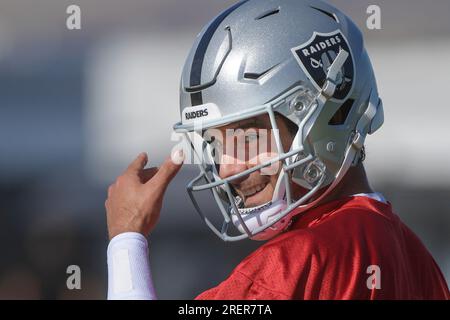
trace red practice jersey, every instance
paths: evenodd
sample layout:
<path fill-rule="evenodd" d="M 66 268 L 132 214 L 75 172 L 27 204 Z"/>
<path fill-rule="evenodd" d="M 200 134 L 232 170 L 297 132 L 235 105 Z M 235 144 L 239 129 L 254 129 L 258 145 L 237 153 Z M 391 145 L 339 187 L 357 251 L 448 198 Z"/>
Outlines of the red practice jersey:
<path fill-rule="evenodd" d="M 262 299 L 266 300 L 279 299 L 450 299 L 448 286 L 436 262 L 418 238 L 392 211 L 392 206 L 366 197 L 349 197 L 322 205 L 303 214 L 295 221 L 289 231 L 282 234 L 267 242 L 240 263 L 226 280 L 217 286 L 199 295 L 196 299 Z"/>

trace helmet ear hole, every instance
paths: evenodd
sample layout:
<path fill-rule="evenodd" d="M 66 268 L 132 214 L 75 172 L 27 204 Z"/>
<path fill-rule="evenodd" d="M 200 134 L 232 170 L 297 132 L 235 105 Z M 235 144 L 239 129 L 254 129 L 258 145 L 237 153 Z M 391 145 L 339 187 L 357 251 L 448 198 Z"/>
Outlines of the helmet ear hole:
<path fill-rule="evenodd" d="M 345 123 L 352 108 L 354 103 L 354 99 L 349 99 L 342 104 L 342 105 L 336 112 L 330 120 L 328 124 L 334 126 L 338 125 L 342 125 Z"/>

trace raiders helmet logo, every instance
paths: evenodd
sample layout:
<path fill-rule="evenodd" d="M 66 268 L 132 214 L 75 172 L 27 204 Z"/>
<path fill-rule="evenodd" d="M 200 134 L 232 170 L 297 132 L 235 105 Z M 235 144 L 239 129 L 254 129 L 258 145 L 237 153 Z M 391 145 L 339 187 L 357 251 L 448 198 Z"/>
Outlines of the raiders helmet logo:
<path fill-rule="evenodd" d="M 345 100 L 350 93 L 353 86 L 354 76 L 354 62 L 351 50 L 346 39 L 339 29 L 330 33 L 319 33 L 315 32 L 309 41 L 299 46 L 292 49 L 293 54 L 303 70 L 310 79 L 315 87 L 319 90 L 324 86 L 329 68 L 341 49 L 346 51 L 350 54 L 338 75 L 338 78 L 336 90 L 332 98 L 336 100 Z"/>

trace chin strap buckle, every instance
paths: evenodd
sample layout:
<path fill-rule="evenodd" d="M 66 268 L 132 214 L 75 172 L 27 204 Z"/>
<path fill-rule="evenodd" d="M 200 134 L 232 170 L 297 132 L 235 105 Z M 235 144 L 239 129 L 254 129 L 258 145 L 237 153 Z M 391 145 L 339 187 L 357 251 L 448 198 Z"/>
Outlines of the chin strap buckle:
<path fill-rule="evenodd" d="M 364 137 L 360 132 L 356 131 L 354 137 L 353 136 L 353 141 L 352 143 L 354 147 L 358 150 L 361 150 L 363 148 L 365 139 L 364 138 Z"/>

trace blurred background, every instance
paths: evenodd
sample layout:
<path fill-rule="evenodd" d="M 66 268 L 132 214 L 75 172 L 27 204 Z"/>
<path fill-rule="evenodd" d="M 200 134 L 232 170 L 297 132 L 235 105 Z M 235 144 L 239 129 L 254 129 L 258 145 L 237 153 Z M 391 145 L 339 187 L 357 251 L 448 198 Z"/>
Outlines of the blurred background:
<path fill-rule="evenodd" d="M 107 287 L 106 248 L 108 243 L 104 207 L 107 187 L 139 152 L 148 151 L 152 164 L 159 165 L 172 148 L 171 127 L 178 119 L 178 90 L 181 68 L 195 36 L 210 19 L 234 2 L 229 0 L 182 0 L 1 0 L 0 8 L 0 299 L 105 299 Z M 335 0 L 331 2 L 349 14 L 364 31 L 368 50 L 373 62 L 385 108 L 386 123 L 380 132 L 368 138 L 366 167 L 373 186 L 392 202 L 397 213 L 419 236 L 434 256 L 446 277 L 450 282 L 450 138 L 448 93 L 450 89 L 450 2 L 446 0 L 427 2 L 416 0 L 367 1 L 363 0 Z M 189 299 L 224 279 L 236 264 L 259 244 L 251 242 L 223 243 L 214 236 L 198 217 L 185 192 L 184 185 L 196 172 L 197 168 L 186 166 L 168 189 L 159 227 L 151 238 L 150 253 L 156 291 L 161 299 Z M 75 4 L 81 7 L 81 30 L 66 29 L 67 6 Z M 381 30 L 366 29 L 367 8 L 372 3 L 381 7 Z M 68 290 L 66 268 L 74 264 L 81 267 L 81 290 Z"/>

